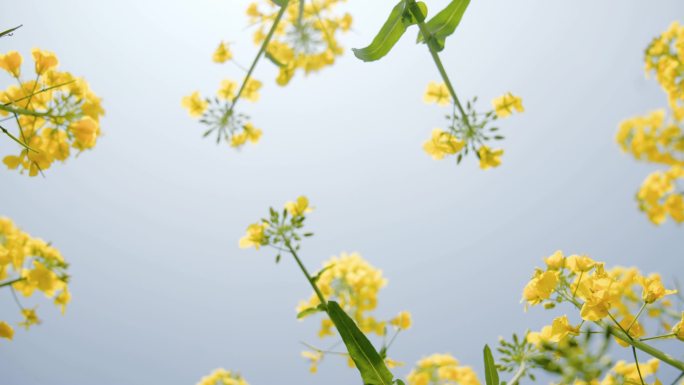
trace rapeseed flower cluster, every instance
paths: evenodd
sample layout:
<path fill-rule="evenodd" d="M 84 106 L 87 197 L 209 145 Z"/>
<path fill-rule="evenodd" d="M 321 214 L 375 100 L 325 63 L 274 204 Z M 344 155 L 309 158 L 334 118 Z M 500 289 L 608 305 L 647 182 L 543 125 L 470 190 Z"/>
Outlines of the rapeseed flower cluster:
<path fill-rule="evenodd" d="M 345 0 L 317 0 L 309 1 L 291 0 L 288 4 L 285 17 L 278 25 L 273 37 L 266 47 L 266 56 L 280 68 L 276 81 L 281 86 L 286 86 L 298 70 L 302 70 L 306 74 L 319 71 L 326 67 L 334 64 L 336 57 L 342 55 L 344 50 L 337 40 L 338 32 L 346 32 L 350 30 L 352 22 L 351 14 L 346 13 L 341 16 L 336 15 L 334 9 Z M 254 44 L 258 46 L 264 43 L 268 30 L 276 18 L 279 7 L 272 2 L 266 0 L 261 3 L 255 2 L 250 4 L 247 10 L 250 23 L 258 26 L 253 36 Z"/>
<path fill-rule="evenodd" d="M 66 306 L 71 301 L 71 295 L 68 289 L 68 281 L 69 277 L 66 273 L 68 266 L 59 251 L 41 239 L 35 238 L 22 231 L 8 218 L 0 217 L 0 287 L 15 291 L 26 297 L 30 297 L 37 292 L 41 292 L 48 298 L 52 298 L 55 305 L 64 313 Z M 18 303 L 24 320 L 17 324 L 28 330 L 31 326 L 41 322 L 37 315 L 35 308 L 25 308 Z M 0 321 L 0 338 L 13 339 L 14 329 L 5 321 Z"/>
<path fill-rule="evenodd" d="M 637 199 L 640 209 L 645 212 L 652 223 L 659 225 L 667 219 L 668 215 L 678 223 L 684 222 L 684 188 L 676 184 L 676 180 L 680 178 L 684 164 L 684 132 L 681 125 L 684 120 L 684 27 L 675 22 L 664 33 L 654 39 L 647 48 L 645 54 L 645 68 L 647 75 L 654 74 L 656 79 L 667 95 L 670 113 L 668 118 L 665 109 L 655 110 L 643 116 L 634 117 L 621 122 L 616 138 L 623 151 L 632 155 L 635 159 L 669 166 L 668 170 L 654 172 L 645 179 L 637 195 Z"/>
<path fill-rule="evenodd" d="M 587 256 L 579 255 L 564 256 L 560 250 L 545 259 L 546 268 L 536 270 L 532 278 L 523 290 L 523 301 L 532 306 L 543 304 L 545 308 L 550 309 L 563 302 L 569 303 L 578 309 L 581 322 L 571 323 L 567 315 L 555 318 L 550 326 L 546 326 L 539 332 L 530 332 L 527 338 L 529 342 L 538 346 L 547 343 L 562 343 L 580 334 L 580 325 L 592 321 L 603 328 L 607 322 L 612 327 L 622 330 L 628 339 L 637 339 L 648 335 L 639 317 L 645 316 L 657 320 L 663 329 L 672 329 L 671 334 L 665 337 L 675 337 L 677 332 L 671 324 L 679 314 L 672 312 L 672 304 L 667 297 L 677 292 L 666 288 L 658 274 L 643 275 L 637 268 L 615 267 L 606 271 L 604 263 L 595 261 Z M 622 346 L 629 346 L 629 341 L 617 339 Z"/>
<path fill-rule="evenodd" d="M 261 137 L 263 131 L 255 127 L 249 120 L 249 116 L 237 112 L 234 108 L 238 98 L 239 84 L 231 79 L 224 79 L 221 83 L 216 95 L 212 97 L 203 97 L 198 90 L 183 98 L 181 104 L 188 112 L 191 117 L 198 118 L 199 122 L 209 127 L 204 133 L 205 137 L 211 134 L 215 134 L 217 143 L 224 141 L 234 148 L 239 148 L 248 142 L 257 143 Z M 239 98 L 254 102 L 258 101 L 260 96 L 259 91 L 262 86 L 261 82 L 251 77 L 246 79 Z"/>
<path fill-rule="evenodd" d="M 221 368 L 214 370 L 208 375 L 201 378 L 197 385 L 249 385 L 247 381 L 242 377 L 238 374 L 232 372 Z"/>
<path fill-rule="evenodd" d="M 57 70 L 59 61 L 55 53 L 34 48 L 32 52 L 35 76 L 32 80 L 22 80 L 22 69 L 23 57 L 18 51 L 12 51 L 0 55 L 0 67 L 12 77 L 16 83 L 0 91 L 0 117 L 4 117 L 1 122 L 12 121 L 17 125 L 16 134 L 12 134 L 0 123 L 2 131 L 24 147 L 18 154 L 5 156 L 2 162 L 11 170 L 17 169 L 22 173 L 27 171 L 29 176 L 35 176 L 47 169 L 56 161 L 65 162 L 74 150 L 78 153 L 93 148 L 101 134 L 100 127 L 100 119 L 104 114 L 100 99 L 90 88 L 89 84 L 82 78 L 76 77 L 70 73 Z"/>
<path fill-rule="evenodd" d="M 456 358 L 448 354 L 433 354 L 418 361 L 415 368 L 407 375 L 407 383 L 410 385 L 481 385 L 476 374 L 472 368 L 468 366 L 461 366 Z"/>
<path fill-rule="evenodd" d="M 449 155 L 457 155 L 457 163 L 461 162 L 462 158 L 472 151 L 478 157 L 481 170 L 497 167 L 501 164 L 502 149 L 495 149 L 485 144 L 491 140 L 501 140 L 505 138 L 497 133 L 499 127 L 492 127 L 491 123 L 498 119 L 507 117 L 514 113 L 519 113 L 524 111 L 521 98 L 510 93 L 505 94 L 492 100 L 493 110 L 483 113 L 476 112 L 474 108 L 477 98 L 466 104 L 466 109 L 462 110 L 452 97 L 446 83 L 430 82 L 424 94 L 424 101 L 429 104 L 434 103 L 443 107 L 452 105 L 452 112 L 446 117 L 449 122 L 447 131 L 436 127 L 432 132 L 432 136 L 423 145 L 424 151 L 434 159 L 440 160 Z"/>

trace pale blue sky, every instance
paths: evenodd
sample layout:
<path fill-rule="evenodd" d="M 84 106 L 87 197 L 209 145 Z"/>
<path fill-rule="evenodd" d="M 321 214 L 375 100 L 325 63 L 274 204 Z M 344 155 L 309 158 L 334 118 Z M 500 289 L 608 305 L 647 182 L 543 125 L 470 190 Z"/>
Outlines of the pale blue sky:
<path fill-rule="evenodd" d="M 502 168 L 482 172 L 472 157 L 457 167 L 454 160 L 432 161 L 420 147 L 433 128 L 443 124 L 444 109 L 421 103 L 425 85 L 439 76 L 424 46 L 415 46 L 413 29 L 380 63 L 362 64 L 348 51 L 333 68 L 305 78 L 299 76 L 285 89 L 274 85 L 275 67 L 264 61 L 255 73 L 265 84 L 260 103 L 240 103 L 264 132 L 261 143 L 238 152 L 200 137 L 203 129 L 180 108 L 180 99 L 194 90 L 213 93 L 223 77 L 241 78 L 239 68 L 211 63 L 211 53 L 220 40 L 233 41 L 237 59 L 246 64 L 256 52 L 244 13 L 247 1 L 23 1 L 0 15 L 0 26 L 25 25 L 11 38 L 1 40 L 1 51 L 16 49 L 27 55 L 34 46 L 56 51 L 64 69 L 87 78 L 108 111 L 102 123 L 104 133 L 95 150 L 50 169 L 46 178 L 30 178 L 0 169 L 0 211 L 30 233 L 52 241 L 71 263 L 73 302 L 64 317 L 47 301 L 38 301 L 44 324 L 28 332 L 18 331 L 12 343 L 0 342 L 0 376 L 4 385 L 192 384 L 216 367 L 237 368 L 254 385 L 274 383 L 335 384 L 358 383 L 357 376 L 342 360 L 328 360 L 313 377 L 300 355 L 300 341 L 316 342 L 317 321 L 296 322 L 294 307 L 310 290 L 290 259 L 276 266 L 271 251 L 238 250 L 237 241 L 247 225 L 264 215 L 269 205 L 279 205 L 304 193 L 316 208 L 308 225 L 317 235 L 303 245 L 303 258 L 311 269 L 343 251 L 358 251 L 390 279 L 380 296 L 379 315 L 388 317 L 405 308 L 414 314 L 414 327 L 399 339 L 391 356 L 410 365 L 396 371 L 405 375 L 417 358 L 435 352 L 449 352 L 480 371 L 482 345 L 495 344 L 498 336 L 540 327 L 555 314 L 523 310 L 519 295 L 534 266 L 556 249 L 663 273 L 667 280 L 683 270 L 684 229 L 671 223 L 655 228 L 637 209 L 633 194 L 654 165 L 639 164 L 620 152 L 613 138 L 619 120 L 665 106 L 665 96 L 654 81 L 643 78 L 642 52 L 650 40 L 684 12 L 682 1 L 474 1 L 456 34 L 449 40 L 442 58 L 462 99 L 478 95 L 484 103 L 509 90 L 523 97 L 527 112 L 502 122 L 505 153 Z M 340 39 L 346 49 L 365 45 L 381 25 L 393 3 L 351 1 L 342 7 L 354 15 L 354 30 Z M 13 321 L 17 314 L 8 292 L 0 293 L 0 317 Z M 0 154 L 15 150 L 11 143 L 0 140 Z M 428 1 L 433 12 L 446 1 Z"/>

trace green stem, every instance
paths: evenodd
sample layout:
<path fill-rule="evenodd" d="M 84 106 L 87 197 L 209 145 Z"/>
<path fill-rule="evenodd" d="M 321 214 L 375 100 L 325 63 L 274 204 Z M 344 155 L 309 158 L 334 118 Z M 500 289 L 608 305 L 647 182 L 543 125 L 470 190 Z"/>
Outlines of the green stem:
<path fill-rule="evenodd" d="M 518 370 L 508 383 L 508 385 L 517 385 L 520 379 L 521 379 L 525 372 L 526 368 L 525 362 L 522 362 Z"/>
<path fill-rule="evenodd" d="M 303 273 L 314 290 L 321 303 L 327 311 L 327 301 L 318 287 L 311 276 L 306 268 L 301 261 L 296 252 L 288 240 L 286 240 L 285 245 L 297 263 L 299 267 Z"/>
<path fill-rule="evenodd" d="M 14 107 L 2 104 L 0 104 L 0 110 L 15 114 L 22 115 L 26 115 L 40 117 L 47 116 L 51 115 L 47 112 L 39 112 L 18 107 Z"/>
<path fill-rule="evenodd" d="M 9 286 L 15 283 L 20 282 L 26 279 L 27 278 L 21 277 L 23 278 L 18 278 L 8 281 L 1 283 L 0 284 L 0 288 L 7 286 Z"/>
<path fill-rule="evenodd" d="M 674 333 L 670 333 L 668 334 L 657 336 L 652 337 L 644 338 L 639 339 L 639 341 L 647 341 L 652 340 L 665 339 L 673 337 L 677 334 Z"/>
<path fill-rule="evenodd" d="M 19 139 L 12 134 L 6 129 L 2 126 L 0 126 L 0 131 L 1 131 L 10 138 L 17 143 L 29 151 L 38 152 L 35 150 Z"/>
<path fill-rule="evenodd" d="M 632 345 L 632 350 L 636 366 L 639 377 L 642 385 L 646 385 L 644 383 L 643 377 L 641 372 L 635 347 L 633 346 Z"/>
<path fill-rule="evenodd" d="M 684 362 L 676 359 L 670 355 L 639 340 L 634 339 L 629 335 L 621 330 L 610 326 L 606 326 L 602 321 L 594 321 L 595 324 L 607 331 L 612 335 L 617 338 L 648 354 L 653 357 L 658 359 L 679 370 L 684 371 Z M 581 304 L 576 300 L 569 301 L 574 304 L 579 309 L 581 309 Z M 608 315 L 612 318 L 612 315 Z"/>
<path fill-rule="evenodd" d="M 414 0 L 408 1 L 409 9 L 418 22 L 417 23 L 418 26 L 425 42 L 428 47 L 433 60 L 449 92 L 453 99 L 455 104 L 462 116 L 464 122 L 472 131 L 472 126 L 471 126 L 466 113 L 456 94 L 455 90 L 446 72 L 438 53 L 432 45 L 430 41 L 431 37 L 431 33 L 428 30 L 423 16 L 417 6 Z"/>
<path fill-rule="evenodd" d="M 633 320 L 627 328 L 626 331 L 629 332 L 634 325 L 635 324 L 642 313 L 646 306 L 646 302 L 644 302 L 641 307 L 637 314 Z"/>
<path fill-rule="evenodd" d="M 259 50 L 251 65 L 243 82 L 238 92 L 233 100 L 232 104 L 227 114 L 231 115 L 233 111 L 236 104 L 244 90 L 259 60 L 265 51 L 273 36 L 278 25 L 287 9 L 290 0 L 285 0 L 274 20 L 273 24 Z"/>

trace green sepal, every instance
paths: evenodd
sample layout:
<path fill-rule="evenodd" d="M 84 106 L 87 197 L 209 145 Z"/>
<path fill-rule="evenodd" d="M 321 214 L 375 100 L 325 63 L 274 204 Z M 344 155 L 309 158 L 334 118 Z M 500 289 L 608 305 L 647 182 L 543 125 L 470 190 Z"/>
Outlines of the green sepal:
<path fill-rule="evenodd" d="M 300 319 L 305 317 L 316 313 L 325 311 L 325 307 L 323 304 L 319 304 L 318 306 L 305 309 L 297 313 L 297 319 Z"/>
<path fill-rule="evenodd" d="M 401 0 L 392 10 L 388 18 L 380 30 L 368 47 L 357 49 L 351 49 L 357 58 L 366 62 L 378 60 L 387 54 L 399 40 L 409 26 L 416 24 L 418 20 L 411 11 L 410 7 L 414 8 L 414 11 L 419 10 L 423 18 L 427 15 L 427 6 L 422 2 L 417 2 L 410 0 Z"/>
<path fill-rule="evenodd" d="M 426 28 L 429 34 L 429 44 L 438 52 L 444 49 L 446 38 L 454 33 L 460 22 L 469 4 L 470 0 L 452 0 L 446 7 L 429 20 L 426 24 Z M 425 39 L 420 31 L 417 37 L 417 43 L 425 43 Z"/>
<path fill-rule="evenodd" d="M 346 347 L 348 352 L 360 374 L 365 385 L 389 385 L 393 384 L 393 376 L 378 353 L 365 335 L 360 330 L 355 323 L 339 305 L 336 301 L 329 301 L 327 310 L 329 315 L 340 335 Z"/>

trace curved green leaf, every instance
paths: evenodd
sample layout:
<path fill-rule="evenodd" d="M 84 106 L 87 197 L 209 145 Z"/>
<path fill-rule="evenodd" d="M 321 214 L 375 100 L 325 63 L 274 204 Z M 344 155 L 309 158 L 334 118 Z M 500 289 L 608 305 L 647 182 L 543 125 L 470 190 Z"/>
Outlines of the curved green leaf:
<path fill-rule="evenodd" d="M 328 301 L 327 308 L 328 313 L 336 328 L 340 334 L 350 356 L 359 370 L 364 384 L 369 385 L 392 385 L 393 381 L 393 376 L 378 353 L 368 339 L 359 329 L 355 323 L 335 301 Z"/>
<path fill-rule="evenodd" d="M 460 22 L 466 9 L 468 7 L 470 0 L 452 0 L 449 4 L 426 23 L 426 26 L 432 40 L 433 47 L 440 51 L 444 48 L 446 38 L 454 33 Z M 418 34 L 417 42 L 425 42 L 425 40 L 421 33 Z"/>
<path fill-rule="evenodd" d="M 409 26 L 417 23 L 416 17 L 409 11 L 409 0 L 401 0 L 392 10 L 387 20 L 373 40 L 367 47 L 358 49 L 352 49 L 355 56 L 360 59 L 367 62 L 377 60 L 383 57 L 389 52 L 404 33 Z M 417 6 L 422 12 L 424 18 L 427 14 L 427 6 L 422 2 L 418 2 L 417 5 L 413 2 L 414 6 Z"/>
<path fill-rule="evenodd" d="M 499 385 L 499 379 L 498 374 L 494 360 L 490 349 L 488 345 L 485 345 L 484 350 L 484 355 L 485 375 L 486 385 Z"/>
<path fill-rule="evenodd" d="M 323 304 L 319 304 L 318 306 L 307 308 L 301 311 L 297 314 L 297 319 L 300 319 L 313 314 L 320 312 L 325 311 L 325 307 Z"/>

